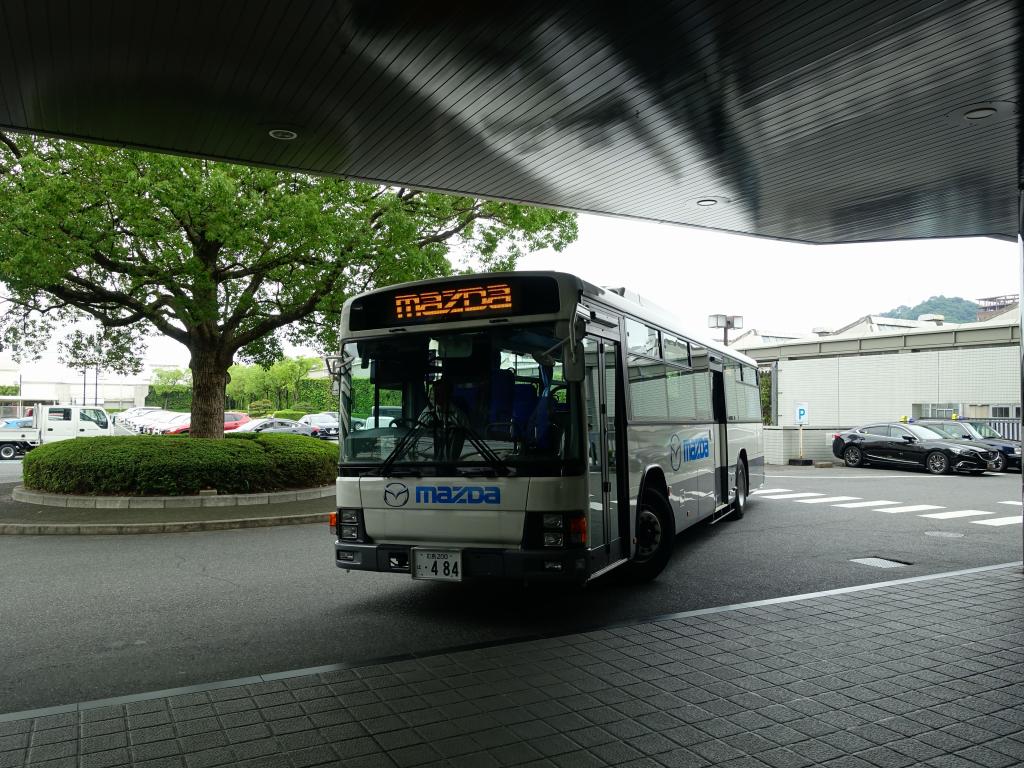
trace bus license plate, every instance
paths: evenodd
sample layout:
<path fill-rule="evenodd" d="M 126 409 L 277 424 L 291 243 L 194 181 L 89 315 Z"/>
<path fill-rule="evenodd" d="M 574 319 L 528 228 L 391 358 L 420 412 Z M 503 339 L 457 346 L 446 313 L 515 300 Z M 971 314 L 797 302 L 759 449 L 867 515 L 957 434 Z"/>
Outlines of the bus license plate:
<path fill-rule="evenodd" d="M 434 550 L 413 548 L 413 578 L 448 581 L 462 581 L 462 575 L 461 552 L 457 550 Z"/>

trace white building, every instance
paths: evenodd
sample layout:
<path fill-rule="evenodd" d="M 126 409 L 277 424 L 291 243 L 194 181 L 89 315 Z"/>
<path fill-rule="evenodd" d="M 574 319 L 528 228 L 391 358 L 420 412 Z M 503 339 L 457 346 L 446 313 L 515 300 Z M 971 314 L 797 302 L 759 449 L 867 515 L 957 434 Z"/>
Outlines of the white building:
<path fill-rule="evenodd" d="M 37 402 L 87 404 L 95 404 L 106 408 L 121 409 L 144 404 L 149 389 L 151 374 L 147 370 L 136 376 L 126 376 L 101 373 L 97 376 L 95 370 L 76 371 L 52 364 L 40 363 L 20 364 L 6 358 L 0 360 L 0 385 L 18 387 L 19 394 L 5 397 L 0 402 L 0 417 L 19 416 L 25 406 Z"/>
<path fill-rule="evenodd" d="M 1016 305 L 984 321 L 964 324 L 946 324 L 936 317 L 910 322 L 868 315 L 833 333 L 820 332 L 814 337 L 748 347 L 743 351 L 772 372 L 773 423 L 784 430 L 796 428 L 796 403 L 806 404 L 812 434 L 807 436 L 808 458 L 829 458 L 832 432 L 873 421 L 894 421 L 904 417 L 1006 418 L 1020 421 L 1021 407 L 1019 310 Z M 1006 424 L 1009 435 L 1019 434 L 1016 424 Z M 785 435 L 786 452 L 791 453 L 792 436 Z M 766 450 L 771 447 L 772 438 L 766 435 Z"/>

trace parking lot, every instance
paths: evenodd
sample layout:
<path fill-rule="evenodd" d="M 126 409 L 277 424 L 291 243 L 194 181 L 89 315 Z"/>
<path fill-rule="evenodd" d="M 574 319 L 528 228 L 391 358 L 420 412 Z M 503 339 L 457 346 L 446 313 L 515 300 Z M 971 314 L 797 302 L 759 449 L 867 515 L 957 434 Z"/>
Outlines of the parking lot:
<path fill-rule="evenodd" d="M 563 633 L 679 612 L 1016 561 L 1021 553 L 1020 475 L 943 476 L 869 469 L 798 469 L 770 468 L 768 483 L 741 520 L 694 528 L 680 536 L 672 562 L 656 582 L 637 588 L 606 578 L 579 592 L 521 587 L 431 584 L 385 574 L 346 573 L 333 565 L 332 534 L 323 526 L 140 536 L 0 536 L 0 578 L 8 586 L 0 596 L 0 612 L 5 618 L 5 664 L 0 676 L 0 713 L 327 664 L 364 660 L 544 634 Z M 898 565 L 887 569 L 854 561 L 876 557 Z M 89 664 L 67 665 L 69 651 Z M 330 509 L 331 498 L 318 503 Z"/>

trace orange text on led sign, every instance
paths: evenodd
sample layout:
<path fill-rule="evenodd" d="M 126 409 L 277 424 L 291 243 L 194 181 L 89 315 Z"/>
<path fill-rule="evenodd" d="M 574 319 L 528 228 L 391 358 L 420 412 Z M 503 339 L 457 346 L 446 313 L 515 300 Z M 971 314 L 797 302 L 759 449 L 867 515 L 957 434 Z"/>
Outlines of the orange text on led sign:
<path fill-rule="evenodd" d="M 499 283 L 429 291 L 395 296 L 395 313 L 397 319 L 410 319 L 434 317 L 445 317 L 453 315 L 478 312 L 488 313 L 512 308 L 512 294 L 509 284 Z"/>

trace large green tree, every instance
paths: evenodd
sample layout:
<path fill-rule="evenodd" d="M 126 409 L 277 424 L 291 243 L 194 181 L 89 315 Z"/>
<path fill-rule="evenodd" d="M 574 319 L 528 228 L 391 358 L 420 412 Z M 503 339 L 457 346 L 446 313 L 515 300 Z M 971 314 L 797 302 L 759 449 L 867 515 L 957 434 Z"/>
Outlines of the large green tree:
<path fill-rule="evenodd" d="M 194 392 L 191 433 L 196 436 L 221 437 L 228 370 L 236 357 L 268 364 L 281 356 L 282 340 L 326 350 L 335 348 L 338 313 L 344 300 L 354 293 L 394 282 L 440 276 L 466 268 L 510 269 L 522 252 L 549 247 L 559 250 L 576 238 L 574 214 L 476 199 L 22 135 L 0 135 L 0 275 L 6 307 L 0 313 L 0 348 L 22 350 L 42 343 L 60 329 L 91 317 L 122 343 L 109 345 L 121 365 L 144 336 L 162 333 L 189 350 Z"/>

